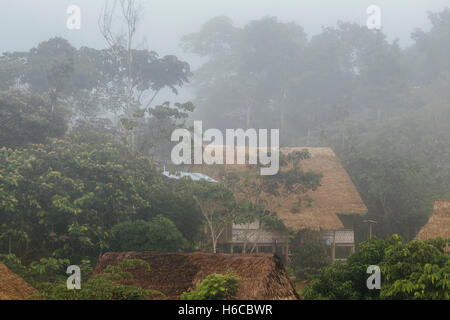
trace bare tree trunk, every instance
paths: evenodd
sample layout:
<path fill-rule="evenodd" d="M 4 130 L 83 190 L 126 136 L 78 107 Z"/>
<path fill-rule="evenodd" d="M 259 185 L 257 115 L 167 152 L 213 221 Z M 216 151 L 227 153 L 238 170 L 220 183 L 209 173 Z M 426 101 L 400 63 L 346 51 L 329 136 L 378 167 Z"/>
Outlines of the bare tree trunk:
<path fill-rule="evenodd" d="M 213 248 L 213 253 L 216 253 L 217 251 L 217 243 L 226 227 L 226 225 L 224 225 L 217 234 L 216 236 L 212 236 Z"/>
<path fill-rule="evenodd" d="M 127 69 L 125 82 L 126 84 L 125 102 L 123 108 L 124 116 L 129 119 L 133 117 L 133 83 L 132 79 L 133 47 L 134 37 L 136 33 L 136 29 L 143 12 L 142 6 L 135 0 L 119 0 L 122 18 L 125 20 L 126 28 L 126 35 L 114 34 L 113 27 L 113 23 L 117 0 L 111 1 L 106 0 L 98 22 L 100 31 L 109 46 L 112 53 L 122 67 Z M 136 133 L 134 127 L 130 130 L 120 126 L 130 147 L 136 151 L 135 140 Z M 119 50 L 125 45 L 125 60 L 123 56 Z"/>

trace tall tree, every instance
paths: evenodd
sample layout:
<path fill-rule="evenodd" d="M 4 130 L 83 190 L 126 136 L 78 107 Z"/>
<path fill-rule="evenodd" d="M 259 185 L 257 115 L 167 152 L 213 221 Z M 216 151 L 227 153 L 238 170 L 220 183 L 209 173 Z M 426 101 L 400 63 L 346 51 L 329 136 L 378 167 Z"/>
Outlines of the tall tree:
<path fill-rule="evenodd" d="M 192 192 L 194 198 L 203 216 L 208 233 L 211 240 L 213 253 L 217 253 L 217 247 L 218 241 L 224 232 L 227 226 L 234 221 L 237 213 L 235 200 L 232 192 L 223 185 L 200 180 L 200 181 L 189 184 L 189 192 Z"/>

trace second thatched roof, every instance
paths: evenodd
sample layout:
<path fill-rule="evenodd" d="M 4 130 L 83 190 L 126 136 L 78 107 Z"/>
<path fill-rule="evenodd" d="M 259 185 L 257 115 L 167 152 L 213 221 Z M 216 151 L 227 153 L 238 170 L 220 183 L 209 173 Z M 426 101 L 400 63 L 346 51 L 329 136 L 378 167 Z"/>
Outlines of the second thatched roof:
<path fill-rule="evenodd" d="M 432 214 L 428 222 L 423 226 L 415 238 L 423 240 L 431 239 L 439 237 L 445 239 L 450 239 L 450 200 L 437 200 L 434 205 L 434 209 Z"/>

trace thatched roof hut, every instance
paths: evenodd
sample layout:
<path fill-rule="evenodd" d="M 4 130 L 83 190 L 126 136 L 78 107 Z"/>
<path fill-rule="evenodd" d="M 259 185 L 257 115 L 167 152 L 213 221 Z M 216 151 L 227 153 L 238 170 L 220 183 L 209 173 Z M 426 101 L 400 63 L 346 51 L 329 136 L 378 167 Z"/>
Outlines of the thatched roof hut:
<path fill-rule="evenodd" d="M 450 239 L 450 200 L 436 200 L 434 206 L 434 210 L 428 222 L 421 229 L 415 238 L 423 240 L 437 238 Z"/>
<path fill-rule="evenodd" d="M 4 264 L 0 262 L 0 300 L 24 300 L 28 298 L 32 294 L 36 293 L 36 290 L 21 278 L 17 275 L 8 269 Z"/>
<path fill-rule="evenodd" d="M 293 148 L 281 148 L 280 151 L 286 155 L 294 151 L 308 150 L 310 158 L 301 161 L 301 166 L 304 171 L 311 171 L 322 174 L 321 185 L 314 191 L 309 191 L 305 194 L 300 194 L 304 198 L 308 198 L 311 200 L 307 205 L 303 205 L 298 211 L 293 212 L 292 208 L 297 206 L 299 194 L 291 194 L 287 196 L 272 197 L 268 202 L 271 209 L 276 212 L 280 219 L 282 219 L 286 226 L 296 231 L 304 229 L 317 230 L 336 230 L 346 228 L 343 223 L 341 218 L 344 216 L 361 216 L 367 214 L 367 209 L 358 192 L 344 168 L 332 149 L 328 148 L 308 148 L 297 147 Z M 238 172 L 244 177 L 248 176 L 249 167 L 246 165 L 231 165 L 230 164 L 217 166 L 213 165 L 193 165 L 192 170 L 204 173 L 213 178 L 220 181 L 221 170 L 232 170 Z M 233 190 L 238 199 L 243 197 L 242 190 Z"/>
<path fill-rule="evenodd" d="M 200 253 L 172 253 L 150 252 L 129 252 L 115 253 L 111 252 L 103 254 L 94 271 L 94 275 L 100 273 L 109 265 L 115 265 L 123 259 L 141 259 L 149 263 L 150 271 L 138 268 L 133 273 L 134 279 L 127 280 L 125 284 L 139 286 L 145 289 L 151 289 L 160 291 L 169 299 L 179 299 L 180 295 L 184 292 L 193 290 L 208 275 L 214 273 L 226 273 L 230 270 L 239 276 L 239 289 L 237 299 L 252 300 L 260 299 L 269 300 L 288 300 L 299 299 L 279 257 L 272 254 L 242 255 Z"/>

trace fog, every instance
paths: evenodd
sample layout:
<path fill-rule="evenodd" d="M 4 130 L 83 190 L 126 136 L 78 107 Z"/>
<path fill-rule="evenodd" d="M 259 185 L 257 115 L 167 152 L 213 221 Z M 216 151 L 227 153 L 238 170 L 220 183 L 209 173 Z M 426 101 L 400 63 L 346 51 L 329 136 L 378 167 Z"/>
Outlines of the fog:
<path fill-rule="evenodd" d="M 323 27 L 333 26 L 338 21 L 349 21 L 365 24 L 367 18 L 366 9 L 374 1 L 358 0 L 346 0 L 337 2 L 333 0 L 304 1 L 290 0 L 244 0 L 213 1 L 197 0 L 160 0 L 154 1 L 147 0 L 143 1 L 146 11 L 138 32 L 138 38 L 142 40 L 141 45 L 164 55 L 173 54 L 189 62 L 194 70 L 203 61 L 197 56 L 188 54 L 179 48 L 178 43 L 182 35 L 199 30 L 202 24 L 213 17 L 224 15 L 232 19 L 238 27 L 244 25 L 249 21 L 273 15 L 283 22 L 294 22 L 303 27 L 309 36 L 319 33 Z M 98 31 L 98 17 L 103 4 L 102 0 L 17 0 L 2 2 L 0 14 L 0 52 L 26 50 L 51 37 L 61 36 L 77 47 L 84 46 L 103 48 L 105 44 Z M 402 46 L 411 45 L 410 33 L 416 28 L 426 29 L 430 26 L 427 16 L 427 11 L 439 11 L 449 3 L 445 0 L 415 1 L 402 0 L 396 1 L 385 0 L 376 2 L 382 9 L 382 28 L 390 40 L 399 39 Z M 81 30 L 68 30 L 66 26 L 67 15 L 66 10 L 69 5 L 77 5 L 81 7 L 82 21 Z M 180 93 L 182 97 L 188 99 L 194 96 L 189 88 L 183 88 Z M 165 94 L 159 101 L 165 101 Z"/>
<path fill-rule="evenodd" d="M 426 15 L 428 11 L 441 11 L 449 2 L 445 0 L 399 0 L 395 1 L 385 0 L 376 1 L 356 0 L 344 0 L 340 1 L 328 0 L 307 1 L 285 0 L 247 0 L 243 1 L 233 0 L 224 1 L 184 0 L 144 0 L 146 11 L 140 32 L 140 37 L 146 37 L 150 48 L 165 54 L 182 54 L 177 45 L 181 35 L 198 30 L 203 23 L 215 16 L 225 15 L 232 19 L 239 27 L 247 22 L 267 16 L 276 16 L 283 22 L 293 21 L 302 26 L 309 36 L 319 33 L 324 26 L 333 26 L 338 20 L 356 22 L 364 25 L 367 18 L 366 9 L 369 5 L 376 4 L 382 8 L 382 28 L 391 40 L 399 37 L 403 47 L 411 44 L 410 33 L 416 28 L 428 29 L 430 25 Z M 53 36 L 62 36 L 76 46 L 104 47 L 104 43 L 98 32 L 97 19 L 104 1 L 98 0 L 16 0 L 14 1 L 2 1 L 0 16 L 0 36 L 2 40 L 0 47 L 1 51 L 25 50 Z M 66 28 L 66 8 L 72 4 L 80 6 L 82 13 L 82 29 L 71 31 Z"/>
<path fill-rule="evenodd" d="M 0 10 L 0 298 L 25 299 L 33 293 L 43 299 L 192 299 L 197 300 L 256 299 L 449 299 L 450 183 L 450 8 L 448 0 L 314 0 L 238 0 L 217 1 L 195 0 L 2 0 Z M 121 286 L 134 268 L 143 268 L 133 286 Z M 30 283 L 29 287 L 9 273 L 8 269 Z M 208 277 L 198 287 L 198 273 Z M 136 257 L 127 263 L 118 262 L 125 257 Z M 71 271 L 76 282 L 65 281 Z M 365 280 L 373 272 L 374 283 Z"/>

